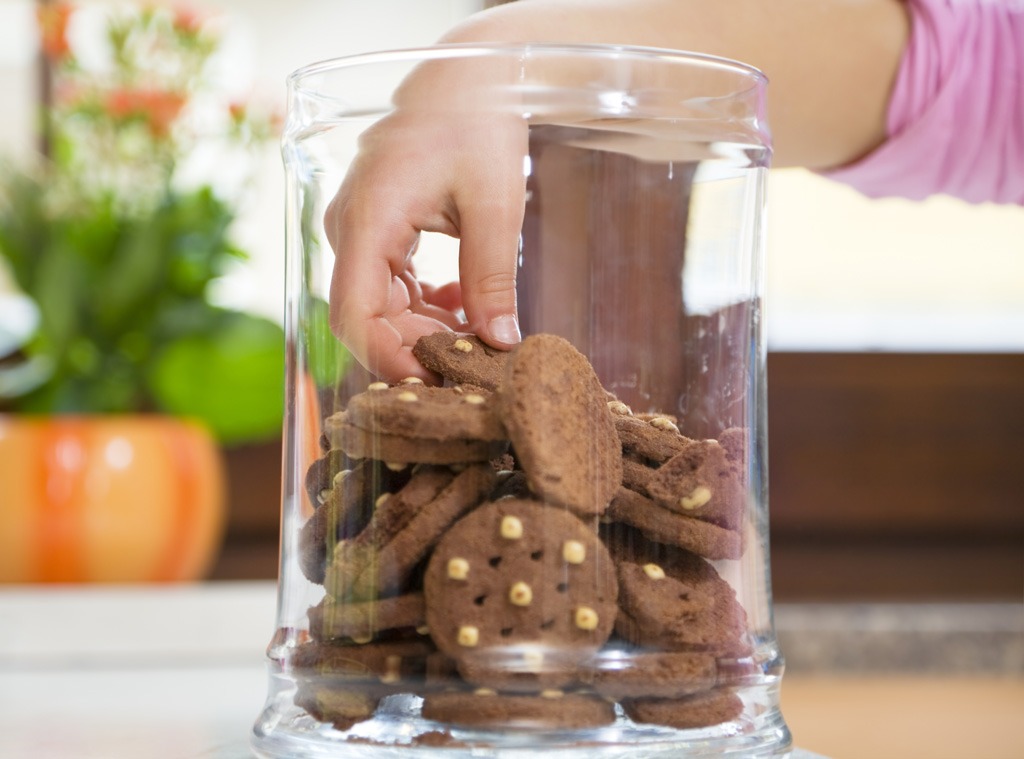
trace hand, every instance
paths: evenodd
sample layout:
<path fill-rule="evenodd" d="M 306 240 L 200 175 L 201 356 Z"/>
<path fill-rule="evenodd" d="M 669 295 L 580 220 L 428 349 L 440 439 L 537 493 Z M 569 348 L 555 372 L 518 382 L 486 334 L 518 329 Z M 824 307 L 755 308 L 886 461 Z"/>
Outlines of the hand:
<path fill-rule="evenodd" d="M 331 328 L 365 367 L 388 382 L 414 375 L 428 381 L 438 380 L 414 358 L 410 350 L 418 338 L 445 328 L 472 331 L 494 347 L 509 348 L 520 340 L 516 312 L 516 269 L 525 199 L 524 157 L 527 153 L 527 124 L 518 116 L 460 107 L 458 114 L 443 107 L 443 101 L 426 98 L 404 103 L 362 135 L 358 155 L 325 215 L 326 234 L 336 256 L 331 288 Z M 459 282 L 435 289 L 417 281 L 412 263 L 421 231 L 442 233 L 459 239 Z M 436 89 L 423 83 L 416 91 L 419 96 Z"/>

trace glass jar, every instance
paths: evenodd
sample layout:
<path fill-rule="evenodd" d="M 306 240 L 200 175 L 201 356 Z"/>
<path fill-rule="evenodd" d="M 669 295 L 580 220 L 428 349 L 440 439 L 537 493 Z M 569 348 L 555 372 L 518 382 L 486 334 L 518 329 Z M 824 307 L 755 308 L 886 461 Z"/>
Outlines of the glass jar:
<path fill-rule="evenodd" d="M 316 64 L 292 74 L 284 150 L 287 175 L 287 395 L 281 563 L 276 631 L 269 647 L 270 695 L 254 729 L 253 746 L 263 757 L 390 756 L 421 752 L 508 756 L 540 750 L 583 756 L 780 756 L 791 744 L 777 698 L 783 666 L 773 627 L 768 555 L 763 279 L 765 175 L 770 156 L 763 74 L 741 63 L 683 52 L 604 46 L 441 46 L 364 55 Z M 455 145 L 468 129 L 494 128 L 490 159 L 522 164 L 522 221 L 517 286 L 522 343 L 510 351 L 496 351 L 471 334 L 443 331 L 418 340 L 414 352 L 439 382 L 383 382 L 357 363 L 332 333 L 328 314 L 334 256 L 324 228 L 325 213 L 356 157 L 399 111 L 411 141 L 421 126 L 445 124 Z M 423 231 L 413 256 L 419 281 L 440 286 L 459 277 L 458 240 Z"/>

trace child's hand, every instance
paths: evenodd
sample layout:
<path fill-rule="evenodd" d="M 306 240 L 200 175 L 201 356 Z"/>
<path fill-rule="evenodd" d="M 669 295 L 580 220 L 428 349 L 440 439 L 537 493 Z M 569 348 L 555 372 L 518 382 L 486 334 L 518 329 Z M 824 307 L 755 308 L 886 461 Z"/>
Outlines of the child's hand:
<path fill-rule="evenodd" d="M 521 117 L 468 107 L 462 98 L 451 108 L 444 105 L 451 92 L 444 68 L 420 70 L 415 88 L 407 85 L 395 111 L 363 133 L 358 155 L 326 213 L 325 229 L 336 256 L 331 292 L 331 321 L 333 330 L 365 367 L 389 382 L 411 376 L 434 380 L 412 355 L 411 348 L 419 337 L 448 327 L 472 331 L 493 346 L 508 348 L 519 341 L 515 287 L 517 259 L 525 198 L 523 159 L 527 152 L 527 125 Z M 412 265 L 420 231 L 437 232 L 459 238 L 459 282 L 437 289 L 418 283 Z"/>

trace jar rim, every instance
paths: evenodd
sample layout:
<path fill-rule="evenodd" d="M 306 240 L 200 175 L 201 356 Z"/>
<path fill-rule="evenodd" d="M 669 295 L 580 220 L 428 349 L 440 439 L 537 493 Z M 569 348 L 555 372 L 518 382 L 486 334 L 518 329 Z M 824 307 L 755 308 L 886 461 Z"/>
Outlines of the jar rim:
<path fill-rule="evenodd" d="M 490 55 L 529 54 L 554 55 L 587 55 L 595 57 L 626 57 L 640 61 L 662 60 L 673 63 L 686 63 L 707 69 L 715 69 L 752 80 L 750 89 L 766 86 L 769 78 L 762 70 L 750 64 L 726 57 L 678 49 L 620 44 L 592 43 L 535 43 L 531 42 L 505 43 L 449 43 L 430 46 L 391 49 L 358 53 L 321 60 L 298 68 L 289 74 L 286 81 L 290 90 L 312 95 L 314 91 L 301 85 L 304 80 L 345 68 L 407 60 L 422 60 L 481 57 Z"/>

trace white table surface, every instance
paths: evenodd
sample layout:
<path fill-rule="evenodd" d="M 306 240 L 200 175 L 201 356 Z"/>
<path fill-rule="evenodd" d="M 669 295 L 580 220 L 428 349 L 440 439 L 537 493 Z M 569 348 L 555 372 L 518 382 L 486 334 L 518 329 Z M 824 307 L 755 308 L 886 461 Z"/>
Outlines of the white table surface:
<path fill-rule="evenodd" d="M 182 586 L 0 588 L 0 758 L 9 759 L 252 759 L 247 736 L 267 694 L 263 652 L 273 630 L 276 594 L 272 583 L 220 583 Z M 792 759 L 813 759 L 814 755 L 797 750 Z"/>

